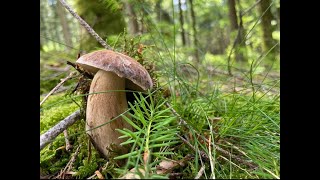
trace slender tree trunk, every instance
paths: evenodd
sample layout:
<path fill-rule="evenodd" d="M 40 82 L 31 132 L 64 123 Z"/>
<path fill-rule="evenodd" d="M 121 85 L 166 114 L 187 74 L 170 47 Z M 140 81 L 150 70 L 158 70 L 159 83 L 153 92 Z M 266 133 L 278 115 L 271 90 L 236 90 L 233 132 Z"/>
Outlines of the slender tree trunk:
<path fill-rule="evenodd" d="M 236 54 L 236 60 L 241 62 L 245 61 L 246 53 L 246 49 L 245 42 L 243 42 L 245 37 L 246 32 L 245 31 L 244 26 L 243 28 L 243 23 L 242 18 L 241 11 L 239 11 L 239 20 L 238 33 L 236 39 L 236 44 L 237 50 L 235 56 Z"/>
<path fill-rule="evenodd" d="M 186 7 L 187 7 L 185 11 L 185 17 L 184 15 L 185 24 L 189 25 L 190 24 L 191 24 L 190 20 L 190 16 L 187 15 L 190 14 L 190 10 L 189 7 L 188 9 L 189 5 L 187 1 L 185 1 Z M 190 37 L 191 39 L 190 35 L 191 37 L 190 31 L 191 30 L 187 29 L 185 31 L 186 44 L 189 48 L 190 47 L 192 43 L 191 42 Z"/>
<path fill-rule="evenodd" d="M 195 58 L 198 64 L 200 62 L 198 48 L 197 35 L 196 26 L 196 22 L 195 13 L 193 7 L 193 0 L 189 0 L 191 15 L 192 24 L 193 32 L 193 36 L 194 52 Z"/>
<path fill-rule="evenodd" d="M 179 4 L 179 12 L 180 18 L 181 34 L 182 42 L 183 46 L 186 46 L 185 29 L 184 31 L 184 20 L 182 8 L 181 0 L 178 0 Z"/>
<path fill-rule="evenodd" d="M 174 21 L 171 18 L 171 17 L 168 12 L 163 9 L 162 10 L 161 4 L 163 0 L 158 0 L 156 3 L 155 10 L 156 8 L 157 18 L 157 19 L 159 22 L 163 20 L 164 21 L 169 22 L 167 23 L 171 23 Z"/>
<path fill-rule="evenodd" d="M 273 18 L 269 7 L 270 5 L 270 0 L 262 0 L 259 5 L 260 16 L 261 14 L 262 16 L 261 20 L 261 24 L 263 35 L 263 47 L 262 45 L 264 52 L 265 52 L 269 51 L 272 47 L 274 45 L 272 35 L 272 31 L 271 21 Z"/>
<path fill-rule="evenodd" d="M 58 30 L 59 25 L 60 25 L 58 21 L 58 14 L 56 10 L 56 3 L 55 5 L 51 5 L 52 10 L 53 14 L 53 18 L 51 19 L 50 28 L 49 26 L 50 31 L 48 31 L 52 33 L 50 37 L 50 38 L 54 39 L 59 42 L 63 42 L 61 36 L 60 37 L 60 32 Z M 54 44 L 54 48 L 55 50 L 59 50 L 60 48 L 60 44 L 56 43 L 52 43 Z"/>
<path fill-rule="evenodd" d="M 235 38 L 232 49 L 234 50 L 235 56 L 236 61 L 243 61 L 245 60 L 246 48 L 244 43 L 243 40 L 245 36 L 245 30 L 243 26 L 241 11 L 241 8 L 239 0 L 238 1 L 237 3 L 239 8 L 239 10 L 237 13 L 236 6 L 236 0 L 228 0 L 229 16 L 231 33 L 231 37 L 232 39 Z M 238 21 L 238 17 L 239 19 L 239 24 Z M 229 41 L 232 42 L 232 41 L 233 40 Z"/>
<path fill-rule="evenodd" d="M 138 34 L 139 32 L 139 25 L 138 23 L 136 14 L 133 7 L 131 3 L 127 0 L 126 2 L 125 0 L 124 6 L 125 4 L 125 9 L 127 17 L 129 18 L 128 23 L 128 32 L 133 35 Z"/>
<path fill-rule="evenodd" d="M 236 8 L 236 4 L 235 0 L 228 0 L 227 3 L 228 1 L 229 14 L 229 18 L 231 26 L 229 27 L 231 27 L 231 31 L 238 30 L 238 24 L 237 17 Z"/>
<path fill-rule="evenodd" d="M 43 17 L 45 15 L 44 12 L 45 6 L 43 5 L 43 1 L 40 1 L 40 35 L 44 35 L 45 37 L 46 31 L 46 26 L 45 21 Z M 40 51 L 43 51 L 43 46 L 45 43 L 45 39 L 42 37 L 40 37 Z"/>
<path fill-rule="evenodd" d="M 66 50 L 70 50 L 70 47 L 72 47 L 72 41 L 71 36 L 72 38 L 70 31 L 69 25 L 67 20 L 65 10 L 63 6 L 62 6 L 60 2 L 57 2 L 56 7 L 57 13 L 59 17 L 62 28 L 62 31 L 63 35 L 66 45 L 69 45 L 65 47 L 68 49 Z"/>

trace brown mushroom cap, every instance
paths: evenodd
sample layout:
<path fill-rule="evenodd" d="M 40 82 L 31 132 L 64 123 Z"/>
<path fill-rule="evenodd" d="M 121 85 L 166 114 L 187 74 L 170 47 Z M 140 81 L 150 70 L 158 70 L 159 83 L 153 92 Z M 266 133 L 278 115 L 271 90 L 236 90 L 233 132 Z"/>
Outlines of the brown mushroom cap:
<path fill-rule="evenodd" d="M 134 59 L 130 57 L 120 53 L 109 50 L 97 50 L 99 51 L 92 52 L 84 55 L 79 58 L 76 62 L 78 64 L 85 70 L 95 74 L 99 69 L 110 72 L 114 72 L 116 74 L 120 77 L 125 77 L 126 79 L 132 81 L 125 83 L 134 90 L 140 90 L 130 83 L 132 82 L 137 85 L 144 90 L 151 89 L 153 85 L 152 80 L 147 70 L 139 63 Z"/>

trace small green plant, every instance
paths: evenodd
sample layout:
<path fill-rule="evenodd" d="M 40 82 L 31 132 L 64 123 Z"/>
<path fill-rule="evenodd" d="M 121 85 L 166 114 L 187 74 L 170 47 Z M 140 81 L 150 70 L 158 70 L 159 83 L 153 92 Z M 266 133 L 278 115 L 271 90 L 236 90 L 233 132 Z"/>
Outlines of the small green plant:
<path fill-rule="evenodd" d="M 122 130 L 118 129 L 116 130 L 123 134 L 120 138 L 128 138 L 122 145 L 130 145 L 132 150 L 128 153 L 114 158 L 117 159 L 127 159 L 126 166 L 117 170 L 122 176 L 132 168 L 139 169 L 143 169 L 142 173 L 136 173 L 142 178 L 166 178 L 162 175 L 157 175 L 155 166 L 168 156 L 174 154 L 168 147 L 179 142 L 176 135 L 179 131 L 178 126 L 174 125 L 176 118 L 172 116 L 170 110 L 164 105 L 166 101 L 163 99 L 155 99 L 152 97 L 145 98 L 140 92 L 139 95 L 134 94 L 136 99 L 133 104 L 129 102 L 129 105 L 133 112 L 128 114 L 133 118 L 131 119 L 125 116 L 122 116 L 126 121 L 134 127 L 135 131 L 131 131 L 127 129 Z"/>

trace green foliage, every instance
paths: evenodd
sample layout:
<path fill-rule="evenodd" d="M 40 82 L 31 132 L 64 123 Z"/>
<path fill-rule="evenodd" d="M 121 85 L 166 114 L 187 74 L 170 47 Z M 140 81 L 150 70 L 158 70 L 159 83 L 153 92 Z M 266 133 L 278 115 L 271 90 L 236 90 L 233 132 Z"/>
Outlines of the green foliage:
<path fill-rule="evenodd" d="M 120 33 L 124 30 L 125 26 L 125 22 L 122 14 L 120 10 L 118 10 L 120 6 L 119 2 L 115 0 L 113 1 L 109 1 L 101 0 L 97 1 L 93 1 L 75 0 L 76 5 L 75 6 L 78 14 L 98 33 L 101 38 L 105 40 L 111 35 L 116 35 Z M 83 35 L 83 39 L 81 43 L 83 49 L 90 51 L 96 48 L 101 46 L 92 36 L 85 32 Z"/>
<path fill-rule="evenodd" d="M 168 1 L 130 1 L 134 6 L 140 27 L 144 29 L 144 33 L 134 36 L 126 34 L 123 14 L 123 1 L 114 0 L 110 1 L 105 0 L 82 3 L 78 0 L 77 11 L 104 39 L 108 39 L 107 43 L 117 51 L 125 53 L 137 59 L 141 58 L 146 61 L 155 65 L 155 77 L 157 77 L 157 92 L 151 95 L 135 94 L 135 101 L 129 103 L 130 113 L 122 117 L 133 126 L 135 130 L 118 129 L 125 141 L 122 145 L 129 145 L 130 153 L 104 160 L 92 147 L 91 158 L 89 163 L 88 139 L 84 131 L 85 123 L 82 119 L 67 129 L 74 147 L 71 153 L 61 148 L 65 144 L 63 135 L 59 135 L 55 140 L 40 152 L 40 166 L 47 174 L 53 174 L 63 169 L 74 153 L 76 148 L 82 145 L 73 166 L 74 178 L 88 178 L 98 169 L 105 177 L 117 178 L 121 177 L 133 168 L 142 169 L 148 173 L 137 173 L 144 178 L 169 178 L 168 174 L 157 175 L 156 170 L 161 161 L 169 159 L 179 161 L 191 155 L 191 157 L 183 166 L 172 171 L 182 173 L 181 178 L 192 179 L 196 176 L 202 166 L 206 167 L 201 178 L 233 179 L 252 178 L 258 179 L 275 178 L 280 177 L 280 131 L 279 127 L 280 121 L 279 66 L 279 52 L 269 54 L 262 49 L 262 31 L 260 27 L 261 18 L 256 7 L 247 12 L 242 18 L 246 35 L 243 42 L 246 56 L 244 62 L 234 61 L 236 53 L 244 49 L 235 47 L 230 55 L 237 33 L 229 30 L 228 7 L 225 0 L 203 1 L 204 0 L 193 1 L 196 14 L 198 47 L 201 63 L 193 62 L 192 31 L 189 2 L 185 0 L 187 9 L 183 10 L 185 19 L 185 30 L 189 39 L 186 47 L 182 47 L 178 21 L 179 15 L 177 3 Z M 67 95 L 52 95 L 41 108 L 40 132 L 43 133 L 75 110 L 79 108 Z M 48 93 L 66 74 L 62 74 L 50 80 L 45 80 L 54 72 L 43 70 L 41 74 L 41 93 Z M 271 23 L 273 27 L 273 38 L 276 42 L 274 48 L 279 49 L 279 20 L 276 15 L 280 6 L 278 0 L 270 7 L 274 17 Z M 57 61 L 52 55 L 68 60 L 74 60 L 76 50 L 65 56 L 54 51 L 45 51 L 46 58 L 41 58 L 41 63 L 53 63 Z M 102 49 L 93 38 L 80 35 L 81 42 L 79 46 L 89 52 L 95 49 Z M 236 6 L 237 12 L 247 10 L 257 1 L 247 0 Z M 187 125 L 177 124 L 181 120 L 165 106 L 164 102 L 169 102 L 175 111 L 186 121 Z M 229 53 L 231 58 L 231 68 L 233 76 L 227 75 Z M 237 160 L 233 156 L 257 166 L 254 169 Z M 124 166 L 118 166 L 115 162 L 118 158 L 127 162 Z M 141 55 L 136 55 L 140 44 L 145 45 Z M 185 138 L 190 145 L 185 144 L 178 138 L 177 133 Z M 213 159 L 208 160 L 200 156 L 199 150 Z M 158 15 L 167 13 L 167 20 L 158 19 Z M 49 46 L 46 42 L 44 49 L 54 49 L 54 42 Z M 231 154 L 225 154 L 213 147 L 219 147 Z M 209 137 L 211 141 L 211 153 L 209 149 Z M 168 92 L 165 100 L 161 95 Z M 160 3 L 162 12 L 156 7 Z M 80 105 L 80 99 L 73 97 Z M 75 81 L 71 81 L 70 85 L 75 85 Z M 90 38 L 92 43 L 85 39 Z"/>
<path fill-rule="evenodd" d="M 57 123 L 62 120 L 69 115 L 79 108 L 76 103 L 70 102 L 70 97 L 68 97 L 64 95 L 53 95 L 48 98 L 48 100 L 41 106 L 45 108 L 47 105 L 49 108 L 44 111 L 41 111 L 40 118 L 40 134 L 44 133 L 45 132 L 52 127 Z M 49 106 L 49 105 L 59 103 L 59 105 L 60 106 L 54 106 L 50 107 Z M 61 103 L 60 103 L 59 102 L 63 102 Z"/>
<path fill-rule="evenodd" d="M 97 169 L 98 168 L 98 164 L 96 162 L 88 163 L 88 161 L 87 160 L 83 160 L 83 164 L 81 167 L 80 165 L 77 172 L 74 176 L 81 179 L 82 179 L 86 177 L 88 177 L 93 174 L 94 174 L 94 173 Z"/>
<path fill-rule="evenodd" d="M 126 167 L 117 170 L 122 174 L 124 174 L 133 167 L 138 169 L 141 164 L 146 173 L 144 175 L 140 174 L 139 176 L 143 178 L 158 178 L 162 176 L 156 174 L 154 166 L 169 155 L 174 155 L 167 148 L 179 142 L 176 135 L 175 135 L 179 130 L 174 122 L 176 118 L 168 115 L 170 115 L 170 110 L 164 106 L 165 101 L 162 99 L 153 99 L 153 97 L 145 98 L 140 92 L 138 97 L 135 93 L 136 100 L 133 104 L 129 103 L 131 109 L 134 113 L 133 114 L 129 113 L 132 118 L 132 120 L 125 116 L 122 116 L 125 120 L 135 128 L 135 131 L 131 131 L 127 129 L 118 129 L 116 130 L 123 134 L 120 138 L 128 138 L 122 145 L 129 144 L 131 145 L 131 151 L 128 153 L 114 158 L 117 159 L 127 159 Z"/>

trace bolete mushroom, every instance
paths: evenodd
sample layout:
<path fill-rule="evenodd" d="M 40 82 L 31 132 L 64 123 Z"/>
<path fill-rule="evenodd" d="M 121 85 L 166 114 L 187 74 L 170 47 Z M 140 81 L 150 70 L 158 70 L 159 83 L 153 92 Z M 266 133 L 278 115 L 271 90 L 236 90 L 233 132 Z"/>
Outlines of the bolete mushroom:
<path fill-rule="evenodd" d="M 77 64 L 87 71 L 95 74 L 92 81 L 87 102 L 86 117 L 86 126 L 87 134 L 89 134 L 91 141 L 95 148 L 106 158 L 108 158 L 109 150 L 111 143 L 119 147 L 123 139 L 119 139 L 120 133 L 114 129 L 124 129 L 122 128 L 132 129 L 131 125 L 120 117 L 119 117 L 110 123 L 106 124 L 105 123 L 125 112 L 128 108 L 126 94 L 124 90 L 129 89 L 139 91 L 144 91 L 153 87 L 153 83 L 151 77 L 145 68 L 134 59 L 123 54 L 109 50 L 100 50 L 81 56 L 76 62 Z M 125 153 L 125 148 L 122 148 L 121 153 Z M 103 124 L 104 125 L 98 128 L 94 128 Z"/>

